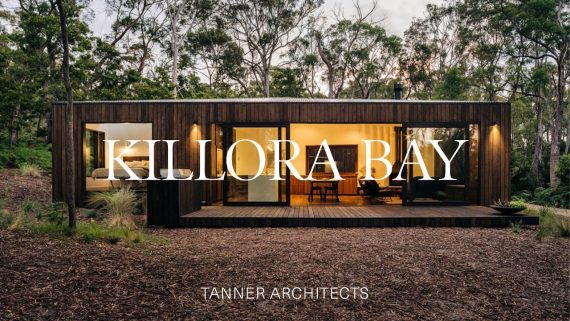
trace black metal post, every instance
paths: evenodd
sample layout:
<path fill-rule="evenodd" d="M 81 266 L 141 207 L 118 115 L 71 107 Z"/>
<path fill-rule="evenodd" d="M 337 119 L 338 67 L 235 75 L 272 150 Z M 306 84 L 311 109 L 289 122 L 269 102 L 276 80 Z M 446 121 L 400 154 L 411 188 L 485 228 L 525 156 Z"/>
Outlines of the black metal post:
<path fill-rule="evenodd" d="M 395 85 L 394 83 L 394 98 L 395 100 L 399 100 L 401 99 L 402 85 L 400 83 L 396 83 Z"/>

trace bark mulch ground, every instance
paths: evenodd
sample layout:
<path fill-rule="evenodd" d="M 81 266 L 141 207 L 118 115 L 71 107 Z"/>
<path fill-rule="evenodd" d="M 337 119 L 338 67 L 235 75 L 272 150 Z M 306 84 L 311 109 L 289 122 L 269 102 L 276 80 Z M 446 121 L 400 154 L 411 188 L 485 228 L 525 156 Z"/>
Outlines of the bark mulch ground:
<path fill-rule="evenodd" d="M 72 239 L 56 240 L 23 232 L 0 231 L 0 320 L 112 320 L 121 319 L 154 320 L 184 319 L 197 320 L 530 320 L 568 320 L 570 295 L 570 244 L 568 239 L 548 239 L 537 242 L 535 230 L 525 229 L 518 235 L 507 229 L 413 228 L 385 229 L 256 229 L 158 229 L 150 232 L 168 241 L 130 248 L 120 244 L 85 244 Z M 283 300 L 206 300 L 200 287 L 277 287 L 368 287 L 369 299 L 333 300 L 329 299 Z M 4 206 L 13 211 L 24 201 L 49 202 L 51 195 L 50 177 L 16 177 L 14 171 L 0 171 L 0 197 L 8 201 Z"/>
<path fill-rule="evenodd" d="M 169 240 L 168 244 L 156 244 L 138 248 L 106 244 L 84 244 L 68 240 L 53 240 L 20 232 L 0 231 L 0 319 L 55 320 L 103 320 L 126 319 L 151 320 L 184 319 L 207 320 L 252 320 L 256 319 L 299 320 L 569 320 L 569 245 L 567 239 L 550 239 L 540 242 L 534 239 L 535 231 L 525 229 L 520 235 L 505 229 L 400 228 L 396 229 L 193 229 L 159 230 L 153 232 Z M 235 287 L 326 287 L 357 286 L 368 288 L 369 299 L 329 300 L 204 300 L 201 287 Z"/>
<path fill-rule="evenodd" d="M 35 202 L 39 205 L 44 205 L 52 199 L 51 177 L 47 176 L 40 176 L 36 177 L 30 176 L 21 176 L 16 169 L 4 169 L 0 171 L 0 199 L 4 200 L 2 206 L 4 208 L 11 211 L 15 211 L 19 206 L 25 202 Z"/>

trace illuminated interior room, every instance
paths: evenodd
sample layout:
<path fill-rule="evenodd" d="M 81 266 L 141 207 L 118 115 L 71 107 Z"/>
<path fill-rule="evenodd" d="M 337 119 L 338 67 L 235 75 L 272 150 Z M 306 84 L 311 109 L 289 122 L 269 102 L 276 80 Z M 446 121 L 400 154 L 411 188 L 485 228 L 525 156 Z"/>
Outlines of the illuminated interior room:
<path fill-rule="evenodd" d="M 114 166 L 114 176 L 119 179 L 115 181 L 108 180 L 109 170 L 109 159 L 117 157 L 122 153 L 122 159 L 129 168 L 139 177 L 143 178 L 148 176 L 149 158 L 149 152 L 147 144 L 140 142 L 129 148 L 126 140 L 141 140 L 152 139 L 152 124 L 148 123 L 88 123 L 84 125 L 83 138 L 82 174 L 84 179 L 84 192 L 108 191 L 113 189 L 128 185 L 137 190 L 144 190 L 145 186 L 144 181 L 127 181 L 128 175 L 115 161 Z M 114 149 L 114 155 L 109 155 L 109 147 L 103 140 L 118 140 Z"/>
<path fill-rule="evenodd" d="M 478 166 L 479 134 L 477 125 L 431 127 L 396 124 L 317 124 L 291 123 L 289 127 L 289 139 L 297 143 L 299 147 L 299 155 L 291 161 L 302 178 L 307 178 L 315 159 L 318 163 L 313 170 L 314 182 L 301 180 L 290 174 L 288 180 L 279 181 L 271 180 L 274 175 L 274 145 L 269 141 L 287 138 L 287 127 L 239 126 L 213 126 L 212 160 L 213 172 L 219 177 L 223 171 L 227 171 L 222 161 L 225 157 L 223 139 L 225 130 L 226 147 L 240 140 L 252 140 L 258 142 L 267 162 L 259 169 L 259 155 L 254 145 L 244 142 L 236 145 L 231 162 L 236 174 L 243 179 L 248 179 L 260 172 L 259 177 L 250 181 L 241 180 L 228 174 L 226 181 L 218 183 L 215 203 L 219 205 L 286 203 L 288 196 L 292 205 L 355 205 L 448 204 L 459 204 L 474 203 L 478 201 Z M 386 158 L 392 164 L 389 174 L 387 166 L 378 161 L 372 161 L 374 182 L 365 179 L 366 152 L 363 140 L 382 140 L 389 144 L 390 152 Z M 445 170 L 445 163 L 428 140 L 441 140 L 440 146 L 447 157 L 451 157 L 458 147 L 456 140 L 466 140 L 470 141 L 461 147 L 451 162 L 451 181 L 442 181 Z M 412 139 L 416 141 L 428 174 L 433 180 L 422 180 L 424 174 L 417 162 L 416 156 L 411 152 L 406 163 L 411 163 L 402 168 L 402 163 L 406 153 L 407 142 Z M 321 142 L 326 139 L 339 172 L 344 180 L 334 183 L 329 181 L 333 176 L 331 165 L 326 163 L 326 154 L 322 151 L 316 158 Z M 384 154 L 384 145 L 372 142 L 371 158 L 379 157 Z M 282 160 L 287 153 L 283 144 L 280 154 Z M 286 170 L 282 165 L 280 177 L 287 177 Z M 401 171 L 404 182 L 395 179 Z M 376 188 L 371 190 L 371 184 Z"/>
<path fill-rule="evenodd" d="M 387 159 L 393 166 L 393 170 L 399 169 L 398 163 L 401 155 L 402 138 L 401 131 L 403 127 L 399 124 L 290 124 L 291 139 L 299 144 L 301 154 L 292 162 L 303 177 L 307 176 L 316 157 L 321 142 L 326 139 L 337 167 L 344 180 L 339 182 L 337 186 L 329 186 L 325 183 L 301 181 L 292 176 L 291 181 L 292 204 L 302 204 L 307 203 L 314 204 L 323 203 L 327 204 L 334 203 L 350 205 L 375 204 L 401 204 L 402 184 L 393 180 L 394 175 L 376 182 L 380 189 L 375 195 L 369 195 L 363 187 L 363 177 L 365 173 L 365 146 L 362 140 L 382 140 L 390 144 L 390 152 Z M 320 180 L 330 179 L 333 175 L 329 166 L 325 165 L 317 165 L 314 170 L 313 177 Z M 372 166 L 374 170 L 373 176 L 379 178 L 385 176 L 387 169 L 381 162 L 373 162 Z M 381 143 L 372 144 L 372 157 L 378 157 L 384 154 L 384 148 Z M 319 162 L 326 161 L 326 156 L 322 151 L 319 155 Z M 338 193 L 338 198 L 334 196 Z"/>
<path fill-rule="evenodd" d="M 176 170 L 197 173 L 203 164 L 207 180 L 145 181 L 141 186 L 146 187 L 149 225 L 191 226 L 238 226 L 241 221 L 191 219 L 186 217 L 203 209 L 216 217 L 218 211 L 235 211 L 235 215 L 264 215 L 270 211 L 278 220 L 256 220 L 252 223 L 273 226 L 296 223 L 281 219 L 282 215 L 297 217 L 310 214 L 312 206 L 326 205 L 315 209 L 319 216 L 333 215 L 327 209 L 339 206 L 369 206 L 380 213 L 386 208 L 406 214 L 408 205 L 424 205 L 487 206 L 495 200 L 510 198 L 510 104 L 497 102 L 472 102 L 266 98 L 262 99 L 234 99 L 77 102 L 73 121 L 77 130 L 73 135 L 77 145 L 76 155 L 78 176 L 74 182 L 79 207 L 87 200 L 85 193 L 108 190 L 128 184 L 139 184 L 122 179 L 112 182 L 101 181 L 109 167 L 105 160 L 104 139 L 130 139 L 177 140 L 172 167 Z M 277 139 L 296 141 L 301 151 L 293 163 L 300 176 L 307 176 L 314 160 L 325 161 L 318 148 L 323 139 L 327 139 L 336 166 L 344 179 L 331 184 L 333 163 L 322 163 L 314 166 L 313 183 L 297 178 L 283 166 L 278 169 L 284 180 L 277 182 L 270 179 L 275 173 L 272 162 L 279 148 L 282 161 L 291 157 L 290 144 L 275 147 L 268 141 Z M 65 104 L 55 104 L 53 110 L 53 200 L 65 200 L 66 173 Z M 363 139 L 385 141 L 390 147 L 389 166 L 373 160 L 374 176 L 380 178 L 386 174 L 386 167 L 392 167 L 389 177 L 377 180 L 362 179 L 366 148 Z M 450 157 L 457 147 L 456 139 L 468 140 L 459 151 L 450 167 L 454 181 L 442 181 L 446 167 L 441 155 L 430 145 L 429 140 L 441 140 L 442 153 Z M 125 162 L 142 162 L 128 165 L 144 171 L 149 151 L 133 149 L 122 157 Z M 415 163 L 417 155 L 404 156 L 412 139 L 416 140 L 428 174 L 434 180 L 422 180 L 423 172 Z M 226 163 L 228 150 L 236 141 L 250 138 L 260 144 L 260 153 L 269 161 L 260 168 L 258 151 L 249 143 L 239 143 Z M 156 174 L 170 165 L 163 143 L 155 151 Z M 199 140 L 210 140 L 203 162 Z M 384 155 L 382 143 L 372 145 L 371 154 Z M 399 174 L 401 169 L 403 181 L 394 180 Z M 236 173 L 229 173 L 228 166 L 232 166 Z M 252 181 L 244 180 L 254 176 L 260 176 Z M 312 221 L 306 224 L 326 224 Z"/>

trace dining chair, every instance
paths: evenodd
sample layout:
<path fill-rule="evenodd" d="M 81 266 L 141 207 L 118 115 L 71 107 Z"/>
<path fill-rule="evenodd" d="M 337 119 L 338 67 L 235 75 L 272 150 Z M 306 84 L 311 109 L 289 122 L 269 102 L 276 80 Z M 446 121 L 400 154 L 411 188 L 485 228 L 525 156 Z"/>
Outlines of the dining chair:
<path fill-rule="evenodd" d="M 328 191 L 330 191 L 332 196 L 334 196 L 336 197 L 336 201 L 338 202 L 340 201 L 339 196 L 339 186 L 338 181 L 334 181 L 331 185 L 327 186 L 325 186 L 324 191 L 324 196 L 325 200 L 326 200 L 328 193 Z"/>
<path fill-rule="evenodd" d="M 313 182 L 311 182 L 310 187 L 310 192 L 308 197 L 308 201 L 313 201 L 314 192 L 317 191 L 318 191 L 320 199 L 322 200 L 323 198 L 323 192 L 322 187 L 314 185 Z"/>

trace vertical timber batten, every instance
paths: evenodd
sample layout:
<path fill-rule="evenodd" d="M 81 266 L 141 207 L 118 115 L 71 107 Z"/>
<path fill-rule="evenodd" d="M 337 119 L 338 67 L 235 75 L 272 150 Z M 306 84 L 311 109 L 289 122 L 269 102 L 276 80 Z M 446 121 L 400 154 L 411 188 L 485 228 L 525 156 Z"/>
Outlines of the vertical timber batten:
<path fill-rule="evenodd" d="M 434 123 L 442 124 L 449 123 L 478 124 L 480 139 L 479 189 L 480 205 L 488 205 L 497 198 L 510 199 L 511 108 L 509 103 L 495 102 L 399 101 L 327 100 L 256 99 L 238 100 L 127 101 L 113 102 L 75 102 L 74 129 L 74 143 L 76 147 L 77 177 L 76 181 L 77 205 L 81 205 L 82 183 L 82 134 L 84 123 L 122 123 L 152 123 L 152 135 L 155 140 L 176 139 L 181 141 L 175 145 L 174 167 L 189 168 L 197 172 L 199 165 L 197 139 L 211 139 L 211 124 L 266 123 L 332 123 L 336 124 L 373 123 L 421 124 Z M 52 112 L 52 167 L 53 199 L 57 201 L 65 201 L 65 157 L 64 153 L 65 139 L 65 112 L 63 103 L 55 103 Z M 180 215 L 200 209 L 202 199 L 208 199 L 207 193 L 212 190 L 209 183 L 190 181 L 181 183 L 178 190 L 178 201 L 177 208 Z M 156 170 L 166 167 L 166 146 L 157 143 L 155 153 Z"/>

